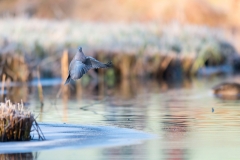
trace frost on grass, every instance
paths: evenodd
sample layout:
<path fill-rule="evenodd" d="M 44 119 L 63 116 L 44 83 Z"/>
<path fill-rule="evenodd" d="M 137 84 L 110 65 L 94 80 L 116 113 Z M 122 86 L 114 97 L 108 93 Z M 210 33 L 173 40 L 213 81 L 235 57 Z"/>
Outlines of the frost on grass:
<path fill-rule="evenodd" d="M 10 100 L 6 100 L 5 102 L 0 103 L 0 142 L 13 141 L 27 141 L 31 140 L 31 134 L 30 136 L 31 131 L 36 131 L 39 137 L 39 140 L 43 140 L 45 139 L 43 134 L 40 129 L 36 120 L 31 112 L 24 109 L 24 106 L 22 102 L 17 104 L 13 104 Z"/>
<path fill-rule="evenodd" d="M 40 56 L 42 56 L 47 53 L 61 50 L 65 48 L 76 48 L 80 44 L 85 48 L 90 48 L 94 51 L 105 51 L 115 53 L 137 53 L 144 49 L 147 52 L 167 53 L 171 52 L 190 55 L 195 55 L 200 49 L 206 45 L 218 43 L 227 40 L 223 30 L 204 26 L 190 25 L 184 25 L 177 23 L 164 24 L 151 22 L 142 24 L 143 23 L 107 23 L 68 21 L 54 21 L 34 19 L 27 19 L 21 18 L 9 19 L 8 18 L 0 20 L 0 26 L 2 41 L 0 38 L 0 52 L 22 51 L 24 53 L 34 53 Z M 5 44 L 9 42 L 9 46 Z"/>

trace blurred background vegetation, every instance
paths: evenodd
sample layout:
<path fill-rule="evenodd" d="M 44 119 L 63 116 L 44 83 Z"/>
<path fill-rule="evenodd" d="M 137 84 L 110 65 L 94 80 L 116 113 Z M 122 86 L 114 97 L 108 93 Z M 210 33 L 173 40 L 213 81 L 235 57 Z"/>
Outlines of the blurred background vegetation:
<path fill-rule="evenodd" d="M 34 0 L 30 1 L 24 0 L 0 0 L 0 13 L 3 18 L 7 16 L 14 17 L 23 16 L 48 19 L 71 19 L 91 21 L 99 21 L 110 22 L 123 21 L 127 22 L 138 21 L 142 22 L 153 21 L 161 21 L 166 23 L 177 20 L 182 23 L 187 23 L 201 25 L 208 25 L 218 27 L 225 27 L 229 28 L 240 27 L 240 2 L 237 0 L 177 0 L 173 1 L 163 0 L 152 0 L 140 2 L 137 0 L 105 0 L 101 1 L 93 0 L 73 0 L 70 2 L 66 0 L 40 0 L 42 1 Z"/>
<path fill-rule="evenodd" d="M 64 49 L 68 51 L 69 55 L 68 62 L 74 55 L 78 46 L 82 46 L 85 53 L 104 61 L 111 59 L 115 66 L 113 70 L 100 71 L 107 74 L 101 74 L 109 77 L 107 79 L 125 78 L 134 77 L 163 78 L 178 79 L 186 76 L 203 75 L 238 72 L 239 68 L 239 51 L 240 47 L 239 43 L 240 37 L 240 1 L 236 0 L 152 0 L 140 2 L 136 0 L 83 0 L 79 1 L 75 0 L 70 1 L 64 0 L 34 0 L 30 1 L 24 0 L 0 0 L 0 49 L 2 69 L 2 75 L 6 74 L 9 79 L 16 81 L 25 81 L 33 77 L 37 77 L 37 66 L 39 66 L 41 76 L 46 78 L 55 77 L 61 77 L 62 73 L 59 68 L 63 67 L 60 63 Z M 94 78 L 94 76 L 90 76 L 87 78 Z M 15 67 L 20 65 L 24 67 Z"/>

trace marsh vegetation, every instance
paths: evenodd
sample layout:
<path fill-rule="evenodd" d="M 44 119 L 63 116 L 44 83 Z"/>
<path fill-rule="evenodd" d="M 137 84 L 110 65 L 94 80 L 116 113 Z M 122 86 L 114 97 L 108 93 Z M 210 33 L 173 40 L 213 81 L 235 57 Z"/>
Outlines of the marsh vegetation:
<path fill-rule="evenodd" d="M 0 52 L 2 56 L 7 54 L 20 55 L 20 59 L 24 59 L 28 70 L 33 71 L 31 75 L 36 76 L 38 72 L 34 72 L 39 65 L 42 77 L 60 77 L 62 72 L 58 69 L 62 66 L 59 62 L 62 56 L 63 50 L 68 50 L 70 60 L 74 55 L 80 43 L 83 48 L 84 52 L 91 56 L 97 57 L 100 61 L 107 61 L 112 58 L 115 69 L 108 72 L 107 75 L 112 75 L 118 78 L 133 77 L 155 77 L 159 78 L 168 77 L 175 77 L 179 75 L 194 75 L 198 74 L 200 69 L 207 67 L 220 66 L 216 73 L 221 73 L 226 71 L 220 67 L 223 66 L 229 66 L 238 70 L 239 68 L 239 57 L 231 37 L 231 33 L 224 30 L 214 28 L 192 25 L 183 25 L 178 23 L 174 23 L 166 25 L 159 23 L 149 23 L 143 24 L 137 23 L 125 24 L 127 23 L 112 24 L 87 22 L 83 23 L 75 21 L 54 21 L 18 18 L 16 19 L 8 19 L 0 20 L 0 29 L 4 31 L 1 35 Z M 26 73 L 23 77 L 28 77 L 31 73 Z M 2 58 L 3 63 L 5 58 Z M 16 71 L 11 72 L 16 74 Z M 15 25 L 19 27 L 12 27 Z"/>
<path fill-rule="evenodd" d="M 33 114 L 29 111 L 24 108 L 23 102 L 15 104 L 11 103 L 11 101 L 7 99 L 5 103 L 0 103 L 0 142 L 13 141 L 28 141 L 32 138 L 30 134 L 34 130 L 36 131 L 38 135 L 40 140 L 44 140 L 44 136 L 39 127 Z"/>

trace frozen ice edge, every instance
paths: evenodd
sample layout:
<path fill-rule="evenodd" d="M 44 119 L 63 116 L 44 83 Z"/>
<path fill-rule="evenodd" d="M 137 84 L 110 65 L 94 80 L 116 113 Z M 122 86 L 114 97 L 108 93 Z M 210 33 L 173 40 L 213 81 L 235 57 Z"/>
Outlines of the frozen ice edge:
<path fill-rule="evenodd" d="M 84 148 L 107 147 L 116 146 L 137 144 L 141 143 L 146 140 L 151 139 L 158 138 L 158 136 L 156 135 L 132 129 L 121 128 L 108 126 L 98 126 L 84 125 L 62 124 L 40 123 L 40 127 L 46 139 L 47 140 L 41 141 L 38 140 L 37 133 L 33 140 L 25 142 L 0 142 L 0 153 L 19 153 L 36 151 L 54 149 Z"/>

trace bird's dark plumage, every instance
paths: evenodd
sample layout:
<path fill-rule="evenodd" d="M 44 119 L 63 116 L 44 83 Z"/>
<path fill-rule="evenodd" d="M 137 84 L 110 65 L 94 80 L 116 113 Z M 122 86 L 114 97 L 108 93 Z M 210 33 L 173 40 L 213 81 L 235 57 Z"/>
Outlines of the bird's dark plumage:
<path fill-rule="evenodd" d="M 75 80 L 79 79 L 91 69 L 104 68 L 108 68 L 113 66 L 111 62 L 109 62 L 105 64 L 100 62 L 92 57 L 88 56 L 84 56 L 86 55 L 82 52 L 82 48 L 80 46 L 78 50 L 78 51 L 71 62 L 70 61 L 69 70 L 69 74 L 65 83 L 66 84 L 68 84 L 71 80 L 71 79 Z"/>

